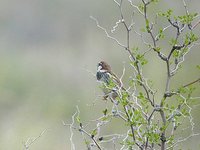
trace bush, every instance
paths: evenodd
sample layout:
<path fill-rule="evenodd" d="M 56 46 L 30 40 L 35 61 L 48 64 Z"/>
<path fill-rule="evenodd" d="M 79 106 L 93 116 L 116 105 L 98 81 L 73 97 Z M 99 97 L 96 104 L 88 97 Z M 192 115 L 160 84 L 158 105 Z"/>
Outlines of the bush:
<path fill-rule="evenodd" d="M 113 147 L 113 149 L 139 149 L 143 150 L 152 149 L 160 149 L 162 150 L 175 148 L 179 143 L 199 134 L 194 132 L 194 125 L 192 113 L 192 102 L 198 98 L 192 96 L 200 79 L 200 78 L 193 79 L 188 83 L 184 83 L 177 88 L 171 85 L 172 79 L 176 75 L 182 64 L 186 55 L 190 52 L 193 47 L 197 45 L 198 37 L 195 32 L 195 28 L 199 25 L 198 17 L 198 13 L 189 12 L 186 4 L 184 0 L 179 4 L 184 6 L 184 14 L 178 15 L 171 9 L 165 10 L 167 11 L 156 10 L 156 5 L 160 4 L 159 0 L 141 0 L 139 4 L 134 4 L 133 0 L 128 0 L 134 12 L 134 16 L 128 17 L 132 20 L 126 20 L 124 16 L 126 9 L 125 0 L 114 1 L 119 9 L 120 15 L 120 20 L 116 22 L 116 25 L 112 28 L 110 32 L 99 24 L 98 20 L 91 16 L 98 28 L 105 32 L 106 36 L 117 44 L 129 54 L 130 61 L 130 65 L 134 71 L 134 74 L 130 74 L 130 81 L 127 89 L 117 88 L 117 104 L 112 102 L 112 109 L 102 108 L 102 113 L 100 118 L 94 119 L 97 126 L 93 129 L 87 129 L 87 124 L 83 124 L 78 107 L 76 113 L 72 116 L 73 122 L 69 125 L 73 135 L 73 129 L 78 130 L 83 136 L 87 149 L 91 149 L 94 147 L 101 150 L 107 147 Z M 145 77 L 142 71 L 151 58 L 145 56 L 150 53 L 157 55 L 156 61 L 163 61 L 166 65 L 166 79 L 165 84 L 161 85 L 165 87 L 165 91 L 161 91 L 158 89 L 154 89 L 153 82 Z M 122 134 L 99 135 L 103 126 L 109 126 L 111 123 L 113 118 L 121 118 L 117 120 L 120 125 L 122 121 L 127 130 Z M 125 28 L 126 36 L 126 44 L 121 43 L 118 39 L 114 37 L 112 33 L 117 31 L 115 30 L 121 27 L 121 25 Z M 190 134 L 182 138 L 177 136 L 175 133 L 179 130 L 184 132 L 183 128 L 188 120 L 189 124 Z M 131 47 L 131 34 L 135 34 L 142 40 L 142 45 Z M 143 27 L 139 25 L 140 21 L 133 20 L 137 17 L 143 19 Z M 116 83 L 112 82 L 109 87 L 103 87 L 112 89 L 118 86 Z M 155 98 L 158 90 L 162 96 L 162 98 Z M 72 149 L 74 149 L 74 144 L 71 137 Z M 139 27 L 139 32 L 135 29 Z M 123 73 L 120 81 L 122 82 Z M 200 68 L 197 64 L 198 70 Z M 156 74 L 153 69 L 151 70 Z"/>

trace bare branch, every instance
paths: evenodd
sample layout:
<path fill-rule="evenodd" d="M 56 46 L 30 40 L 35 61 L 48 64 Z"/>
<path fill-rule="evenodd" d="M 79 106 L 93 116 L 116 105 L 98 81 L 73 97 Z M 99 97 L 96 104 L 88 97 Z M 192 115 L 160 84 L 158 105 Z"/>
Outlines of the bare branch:
<path fill-rule="evenodd" d="M 187 87 L 194 84 L 198 82 L 200 82 L 200 78 L 198 78 L 198 79 L 191 82 L 183 86 L 183 87 Z"/>
<path fill-rule="evenodd" d="M 192 29 L 194 29 L 200 24 L 200 20 L 192 26 Z"/>
<path fill-rule="evenodd" d="M 200 134 L 200 133 L 194 133 L 190 135 L 185 138 L 180 138 L 172 145 L 166 148 L 167 150 L 173 148 L 175 148 L 177 145 L 178 144 L 182 142 L 186 141 L 191 138 L 195 136 L 199 136 Z"/>
<path fill-rule="evenodd" d="M 139 7 L 133 4 L 132 0 L 127 0 L 129 1 L 131 6 L 135 8 L 136 8 L 137 11 L 144 16 L 143 12 L 139 9 Z"/>
<path fill-rule="evenodd" d="M 122 20 L 118 20 L 115 24 L 115 26 L 113 26 L 112 30 L 111 28 L 111 33 L 113 33 L 117 30 L 116 29 L 121 22 L 122 24 Z"/>
<path fill-rule="evenodd" d="M 73 142 L 73 137 L 74 133 L 73 132 L 73 128 L 75 121 L 75 116 L 76 116 L 78 112 L 77 111 L 73 114 L 72 119 L 72 123 L 70 125 L 70 134 L 71 132 L 70 140 L 71 146 L 71 150 L 75 150 L 75 146 Z"/>
<path fill-rule="evenodd" d="M 38 136 L 34 138 L 28 138 L 26 142 L 23 144 L 25 145 L 23 145 L 25 150 L 29 150 L 30 146 L 34 144 L 37 140 L 43 136 L 43 134 L 45 134 L 47 130 L 48 129 L 46 129 L 42 131 L 39 136 Z"/>
<path fill-rule="evenodd" d="M 115 41 L 118 45 L 124 48 L 126 48 L 126 46 L 120 43 L 117 39 L 112 36 L 110 36 L 110 35 L 107 31 L 106 29 L 99 25 L 99 23 L 97 19 L 92 16 L 89 17 L 96 22 L 96 26 L 105 32 L 106 36 L 111 39 Z"/>

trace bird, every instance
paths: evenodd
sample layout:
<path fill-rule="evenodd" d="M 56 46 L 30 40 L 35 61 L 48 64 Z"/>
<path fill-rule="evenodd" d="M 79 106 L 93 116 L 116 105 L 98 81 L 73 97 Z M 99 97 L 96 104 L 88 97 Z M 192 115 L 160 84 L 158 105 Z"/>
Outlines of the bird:
<path fill-rule="evenodd" d="M 108 98 L 110 98 L 112 102 L 116 103 L 117 104 L 116 98 L 118 97 L 118 91 L 121 89 L 125 91 L 126 91 L 124 87 L 123 86 L 122 82 L 120 80 L 113 72 L 110 65 L 106 62 L 104 61 L 100 61 L 97 65 L 97 71 L 96 75 L 97 81 L 101 82 L 102 84 L 102 89 L 105 95 L 102 97 L 106 100 Z"/>

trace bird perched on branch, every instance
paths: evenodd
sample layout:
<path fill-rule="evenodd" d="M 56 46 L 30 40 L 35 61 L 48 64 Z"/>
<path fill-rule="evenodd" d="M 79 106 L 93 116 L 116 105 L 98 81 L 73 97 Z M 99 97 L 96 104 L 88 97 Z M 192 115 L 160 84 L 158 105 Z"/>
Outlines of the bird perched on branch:
<path fill-rule="evenodd" d="M 125 91 L 126 91 L 123 87 L 122 83 L 119 79 L 112 71 L 110 65 L 105 62 L 106 61 L 102 61 L 98 63 L 97 67 L 97 71 L 96 76 L 98 81 L 102 83 L 102 89 L 105 95 L 104 96 L 105 101 L 108 97 L 110 98 L 112 102 L 116 103 L 116 98 L 118 97 L 118 93 L 120 89 L 121 89 Z"/>

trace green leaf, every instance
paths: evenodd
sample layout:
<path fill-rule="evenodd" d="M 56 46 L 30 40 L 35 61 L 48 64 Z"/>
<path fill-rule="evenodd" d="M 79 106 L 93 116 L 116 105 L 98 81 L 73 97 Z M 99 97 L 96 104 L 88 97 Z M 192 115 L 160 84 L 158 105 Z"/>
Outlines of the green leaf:
<path fill-rule="evenodd" d="M 87 140 L 85 140 L 85 144 L 88 145 L 91 143 Z"/>
<path fill-rule="evenodd" d="M 149 20 L 147 19 L 145 20 L 147 32 L 149 32 L 150 31 Z"/>
<path fill-rule="evenodd" d="M 161 12 L 157 14 L 160 16 L 165 17 L 169 19 L 170 19 L 171 15 L 172 15 L 173 11 L 172 9 L 168 9 L 167 12 L 163 13 Z"/>
<path fill-rule="evenodd" d="M 177 19 L 183 24 L 191 24 L 191 23 L 198 14 L 199 13 L 194 13 L 192 14 L 193 13 L 181 16 L 178 16 Z"/>
<path fill-rule="evenodd" d="M 93 131 L 92 129 L 91 136 L 95 137 L 93 136 L 97 135 L 97 129 L 94 129 Z"/>
<path fill-rule="evenodd" d="M 136 77 L 137 80 L 141 81 L 141 76 L 138 74 Z"/>
<path fill-rule="evenodd" d="M 169 44 L 173 46 L 177 44 L 177 40 L 173 38 L 171 38 L 169 42 Z"/>
<path fill-rule="evenodd" d="M 133 134 L 131 133 L 129 133 L 128 136 L 133 137 Z"/>
<path fill-rule="evenodd" d="M 163 39 L 165 36 L 163 32 L 163 31 L 162 27 L 159 31 L 158 35 L 158 39 Z"/>
<path fill-rule="evenodd" d="M 189 32 L 191 33 L 186 33 L 184 43 L 185 45 L 189 45 L 189 44 L 198 40 L 198 36 L 193 33 L 194 32 Z"/>
<path fill-rule="evenodd" d="M 160 129 L 161 131 L 165 131 L 167 129 L 167 125 L 163 125 Z"/>
<path fill-rule="evenodd" d="M 137 97 L 140 99 L 144 99 L 144 96 L 142 92 L 139 92 L 139 95 Z"/>
<path fill-rule="evenodd" d="M 81 123 L 80 116 L 77 116 L 76 119 L 77 122 L 80 123 Z"/>
<path fill-rule="evenodd" d="M 140 47 L 133 47 L 132 50 L 134 53 L 138 52 L 139 48 Z"/>
<path fill-rule="evenodd" d="M 139 136 L 138 141 L 142 142 L 143 141 L 142 138 L 141 139 Z"/>
<path fill-rule="evenodd" d="M 141 11 L 144 11 L 144 6 L 145 5 L 141 4 L 140 3 L 139 8 Z"/>
<path fill-rule="evenodd" d="M 179 93 L 183 94 L 186 93 L 186 89 L 183 87 L 181 87 L 178 89 Z"/>
<path fill-rule="evenodd" d="M 148 62 L 144 57 L 144 55 L 138 54 L 137 56 L 136 54 L 136 59 L 139 63 L 140 62 L 141 65 L 144 65 L 148 63 Z"/>
<path fill-rule="evenodd" d="M 178 50 L 174 50 L 172 54 L 174 55 L 172 56 L 176 58 L 180 56 L 180 51 Z"/>
<path fill-rule="evenodd" d="M 155 49 L 154 47 L 154 51 L 159 52 L 160 52 L 161 48 L 160 47 L 156 47 Z"/>

